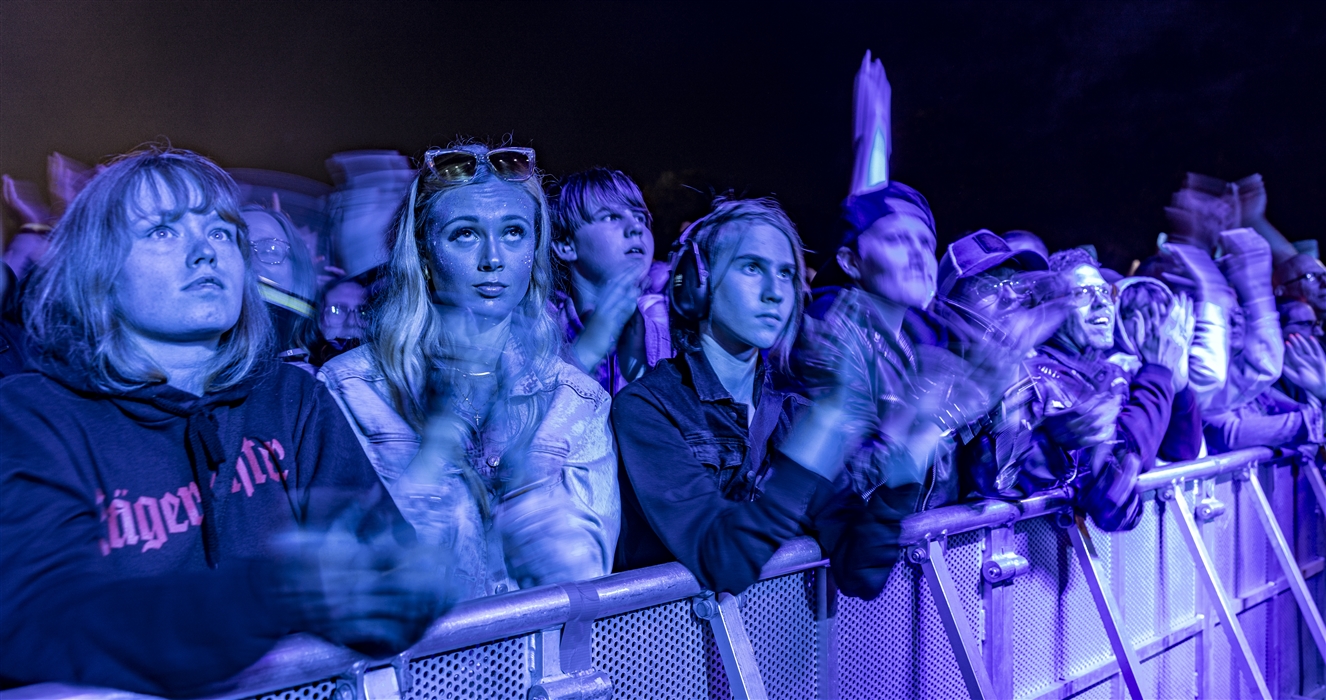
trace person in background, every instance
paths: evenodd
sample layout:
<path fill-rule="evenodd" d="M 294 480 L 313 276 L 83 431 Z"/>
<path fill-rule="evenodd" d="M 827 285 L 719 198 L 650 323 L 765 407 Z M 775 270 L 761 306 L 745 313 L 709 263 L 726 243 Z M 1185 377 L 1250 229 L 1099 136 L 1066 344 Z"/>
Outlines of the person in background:
<path fill-rule="evenodd" d="M 271 328 L 249 260 L 249 237 L 232 180 L 213 163 L 189 151 L 157 149 L 130 154 L 107 167 L 78 195 L 52 234 L 50 251 L 33 278 L 26 316 L 37 371 L 0 381 L 0 542 L 0 687 L 50 681 L 107 686 L 151 694 L 192 694 L 248 667 L 286 634 L 306 630 L 379 656 L 396 653 L 415 641 L 444 606 L 435 578 L 444 570 L 440 558 L 412 548 L 413 533 L 378 482 L 330 395 L 309 376 L 270 359 Z"/>
<path fill-rule="evenodd" d="M 873 598 L 883 586 L 871 590 L 858 571 L 892 566 L 892 559 L 879 556 L 882 543 L 868 524 L 858 523 L 859 501 L 854 501 L 841 467 L 841 402 L 831 396 L 814 406 L 800 395 L 776 388 L 771 375 L 784 364 L 799 329 L 803 304 L 804 266 L 800 239 L 793 224 L 773 200 L 718 199 L 710 213 L 690 226 L 673 258 L 670 297 L 678 353 L 616 394 L 612 414 L 621 468 L 623 524 L 617 566 L 623 570 L 676 560 L 685 565 L 706 589 L 737 594 L 756 581 L 763 566 L 783 542 L 802 534 L 814 534 L 830 557 L 839 586 L 850 595 Z M 865 546 L 853 551 L 852 541 Z"/>
<path fill-rule="evenodd" d="M 313 303 L 315 284 L 314 275 L 307 249 L 287 216 L 279 211 L 252 204 L 243 207 L 242 212 L 251 233 L 252 261 L 259 278 L 260 290 L 271 316 L 276 332 L 278 351 L 286 358 L 289 351 L 299 345 L 298 328 L 302 319 L 313 319 L 315 311 Z"/>
<path fill-rule="evenodd" d="M 1326 358 L 1323 354 L 1318 339 L 1321 332 L 1312 308 L 1304 302 L 1290 301 L 1281 305 L 1280 314 L 1285 346 L 1283 371 L 1280 380 L 1260 393 L 1252 400 L 1233 409 L 1208 416 L 1206 430 L 1208 443 L 1216 453 L 1256 446 L 1295 446 L 1318 445 L 1326 441 L 1323 431 L 1322 401 L 1326 394 Z"/>
<path fill-rule="evenodd" d="M 665 279 L 665 266 L 653 262 L 654 245 L 651 217 L 637 185 L 621 171 L 597 168 L 567 176 L 553 208 L 554 254 L 567 271 L 566 292 L 555 293 L 551 310 L 567 334 L 566 358 L 598 380 L 613 395 L 662 360 L 672 356 L 667 307 L 660 283 Z"/>
<path fill-rule="evenodd" d="M 1178 304 L 1167 310 L 1159 330 L 1146 335 L 1140 329 L 1132 336 L 1140 354 L 1140 366 L 1130 379 L 1120 366 L 1107 362 L 1104 354 L 1115 345 L 1116 290 L 1104 281 L 1094 260 L 1084 250 L 1072 249 L 1051 255 L 1050 267 L 1066 276 L 1076 307 L 1053 337 L 1026 363 L 1035 394 L 1031 402 L 1032 447 L 1023 460 L 1021 479 L 1025 494 L 1064 485 L 1073 486 L 1078 507 L 1106 532 L 1133 528 L 1141 514 L 1141 501 L 1134 491 L 1137 476 L 1152 467 L 1170 417 L 1175 392 L 1186 388 L 1186 373 L 1173 371 L 1186 360 L 1188 322 Z"/>
<path fill-rule="evenodd" d="M 957 442 L 960 494 L 994 498 L 1015 498 L 1021 457 L 1025 454 L 1030 436 L 1024 426 L 1032 385 L 1020 361 L 1058 329 L 1068 310 L 1066 285 L 1060 284 L 1062 276 L 1048 271 L 1048 260 L 1035 250 L 1015 250 L 989 231 L 980 230 L 951 243 L 940 262 L 937 286 L 938 296 L 930 313 L 942 325 L 949 352 L 980 368 L 998 403 L 986 414 L 956 428 L 953 438 Z"/>
<path fill-rule="evenodd" d="M 461 599 L 541 585 L 595 578 L 611 571 L 619 527 L 620 507 L 607 392 L 586 375 L 560 359 L 561 333 L 546 310 L 553 287 L 549 213 L 531 149 L 469 145 L 427 151 L 392 230 L 386 287 L 377 298 L 364 345 L 326 363 L 319 374 L 345 412 L 371 462 L 424 543 L 455 553 L 453 573 Z"/>
<path fill-rule="evenodd" d="M 363 285 L 352 279 L 342 279 L 328 284 L 319 304 L 319 321 L 315 328 L 310 322 L 305 325 L 306 348 L 308 352 L 308 363 L 313 367 L 320 367 L 331 359 L 359 346 L 363 341 L 369 313 L 367 291 Z"/>

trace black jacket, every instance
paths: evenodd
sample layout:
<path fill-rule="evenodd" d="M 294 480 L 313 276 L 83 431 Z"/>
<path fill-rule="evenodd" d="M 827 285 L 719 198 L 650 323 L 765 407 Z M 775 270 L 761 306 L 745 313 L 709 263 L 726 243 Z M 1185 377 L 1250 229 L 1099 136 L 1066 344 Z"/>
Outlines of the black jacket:
<path fill-rule="evenodd" d="M 739 593 L 757 580 L 762 567 L 783 542 L 804 534 L 814 535 L 831 558 L 840 587 L 850 595 L 873 598 L 879 592 L 896 555 L 896 535 L 891 555 L 877 552 L 888 543 L 874 533 L 859 498 L 850 489 L 845 476 L 835 484 L 793 462 L 778 450 L 797 420 L 811 405 L 803 396 L 774 388 L 763 361 L 757 374 L 754 417 L 747 429 L 745 407 L 732 399 L 699 349 L 660 363 L 614 398 L 612 417 L 618 447 L 623 515 L 615 566 L 619 571 L 676 560 L 685 565 L 708 590 Z M 865 570 L 878 585 L 856 585 Z M 751 440 L 751 433 L 770 435 L 764 440 Z"/>
<path fill-rule="evenodd" d="M 48 681 L 102 685 L 155 694 L 183 694 L 243 670 L 298 624 L 298 611 L 286 609 L 274 593 L 276 566 L 269 548 L 272 536 L 297 524 L 324 526 L 352 505 L 363 509 L 361 533 L 392 531 L 401 543 L 414 535 L 386 494 L 341 413 L 324 387 L 302 370 L 270 362 L 239 386 L 198 397 L 161 384 L 122 394 L 101 393 L 68 366 L 51 364 L 0 381 L 0 607 L 0 687 Z"/>

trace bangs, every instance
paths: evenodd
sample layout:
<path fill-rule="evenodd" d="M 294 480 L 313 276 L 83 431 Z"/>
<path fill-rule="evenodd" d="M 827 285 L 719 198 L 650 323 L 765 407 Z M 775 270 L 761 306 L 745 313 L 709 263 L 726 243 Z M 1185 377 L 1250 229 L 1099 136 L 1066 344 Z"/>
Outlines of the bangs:
<path fill-rule="evenodd" d="M 642 192 L 633 180 L 623 173 L 600 168 L 570 175 L 564 184 L 556 202 L 554 213 L 555 224 L 559 230 L 559 235 L 569 235 L 581 225 L 591 223 L 598 209 L 605 206 L 620 206 L 643 215 L 646 226 L 652 230 L 653 225 L 652 216 L 644 202 Z"/>
<path fill-rule="evenodd" d="M 136 219 L 161 215 L 172 222 L 187 213 L 204 214 L 214 211 L 224 220 L 240 228 L 242 235 L 247 230 L 240 212 L 238 191 L 232 180 L 214 165 L 163 154 L 157 157 L 146 158 L 134 164 L 120 181 L 112 194 L 113 200 L 123 202 L 123 206 L 112 208 L 115 228 L 122 229 Z"/>

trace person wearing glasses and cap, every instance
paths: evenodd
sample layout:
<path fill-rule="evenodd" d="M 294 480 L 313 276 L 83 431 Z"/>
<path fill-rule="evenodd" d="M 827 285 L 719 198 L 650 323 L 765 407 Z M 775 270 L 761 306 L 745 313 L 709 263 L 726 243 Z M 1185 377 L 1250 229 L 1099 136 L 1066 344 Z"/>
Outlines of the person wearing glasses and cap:
<path fill-rule="evenodd" d="M 520 588 L 593 578 L 611 572 L 620 519 L 615 450 L 609 425 L 610 397 L 594 380 L 559 357 L 563 337 L 546 309 L 553 285 L 549 211 L 532 149 L 466 145 L 427 151 L 390 232 L 386 285 L 377 298 L 364 344 L 324 364 L 320 376 L 344 410 L 372 464 L 423 542 L 455 552 L 456 562 L 451 573 L 461 600 Z"/>
<path fill-rule="evenodd" d="M 1133 490 L 1138 475 L 1153 467 L 1164 433 L 1170 422 L 1175 392 L 1186 387 L 1186 373 L 1174 371 L 1186 358 L 1187 340 L 1176 328 L 1192 329 L 1180 313 L 1166 309 L 1165 331 L 1138 338 L 1140 366 L 1131 379 L 1123 369 L 1105 358 L 1115 344 L 1116 289 L 1105 282 L 1094 259 L 1078 248 L 1052 254 L 1049 268 L 1065 276 L 1073 309 L 1056 332 L 1026 363 L 1034 394 L 1029 409 L 1032 430 L 1030 446 L 1022 461 L 1021 484 L 1026 494 L 1053 487 L 1072 486 L 1078 507 L 1106 531 L 1131 529 L 1141 515 L 1141 502 Z"/>

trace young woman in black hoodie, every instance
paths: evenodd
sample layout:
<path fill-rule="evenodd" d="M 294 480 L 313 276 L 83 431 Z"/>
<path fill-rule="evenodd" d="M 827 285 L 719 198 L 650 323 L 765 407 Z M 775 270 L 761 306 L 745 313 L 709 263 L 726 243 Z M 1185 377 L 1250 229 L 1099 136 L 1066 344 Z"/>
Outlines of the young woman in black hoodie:
<path fill-rule="evenodd" d="M 413 533 L 393 506 L 331 396 L 305 372 L 271 361 L 270 324 L 248 264 L 250 248 L 233 181 L 213 163 L 188 151 L 150 150 L 124 157 L 97 176 L 77 198 L 52 235 L 52 246 L 34 282 L 26 317 L 36 371 L 0 381 L 0 608 L 0 687 L 48 681 L 94 684 L 160 694 L 187 694 L 232 675 L 255 661 L 286 633 L 305 630 L 381 653 L 405 647 L 440 612 L 427 561 L 409 557 Z"/>

